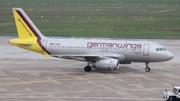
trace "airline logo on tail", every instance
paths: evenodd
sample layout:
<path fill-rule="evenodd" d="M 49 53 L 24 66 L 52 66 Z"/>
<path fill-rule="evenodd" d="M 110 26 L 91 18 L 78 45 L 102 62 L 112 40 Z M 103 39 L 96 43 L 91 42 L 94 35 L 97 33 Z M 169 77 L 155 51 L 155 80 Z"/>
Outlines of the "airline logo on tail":
<path fill-rule="evenodd" d="M 34 37 L 30 31 L 20 18 L 18 18 L 18 20 L 22 25 L 23 26 L 30 37 Z"/>
<path fill-rule="evenodd" d="M 19 38 L 17 39 L 10 40 L 9 43 L 22 48 L 36 52 L 43 54 L 46 54 L 44 55 L 49 56 L 50 53 L 48 52 L 42 44 L 41 40 L 47 38 L 41 34 L 41 33 L 30 19 L 24 11 L 20 8 L 13 8 L 13 13 L 16 26 Z"/>

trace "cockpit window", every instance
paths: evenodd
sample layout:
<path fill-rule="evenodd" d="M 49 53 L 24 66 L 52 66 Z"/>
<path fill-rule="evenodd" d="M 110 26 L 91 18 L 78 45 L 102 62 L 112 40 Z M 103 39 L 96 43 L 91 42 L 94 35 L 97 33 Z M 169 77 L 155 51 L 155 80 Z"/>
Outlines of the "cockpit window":
<path fill-rule="evenodd" d="M 156 51 L 166 51 L 166 48 L 156 48 Z"/>

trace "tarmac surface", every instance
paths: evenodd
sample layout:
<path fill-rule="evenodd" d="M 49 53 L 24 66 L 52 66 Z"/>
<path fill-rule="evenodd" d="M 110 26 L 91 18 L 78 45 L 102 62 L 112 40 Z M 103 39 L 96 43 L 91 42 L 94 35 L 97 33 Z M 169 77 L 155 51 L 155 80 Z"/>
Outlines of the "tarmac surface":
<path fill-rule="evenodd" d="M 160 44 L 166 47 L 170 51 L 174 54 L 174 58 L 171 61 L 155 63 L 150 63 L 151 72 L 145 72 L 145 63 L 135 63 L 128 65 L 121 65 L 120 69 L 114 71 L 93 69 L 92 72 L 84 72 L 84 67 L 87 63 L 83 62 L 71 60 L 57 59 L 52 57 L 46 58 L 44 56 L 9 45 L 7 42 L 9 38 L 0 37 L 0 101 L 107 101 L 111 100 L 112 101 L 164 101 L 162 95 L 165 89 L 171 90 L 174 85 L 176 86 L 180 85 L 180 46 L 180 40 L 147 39 Z"/>

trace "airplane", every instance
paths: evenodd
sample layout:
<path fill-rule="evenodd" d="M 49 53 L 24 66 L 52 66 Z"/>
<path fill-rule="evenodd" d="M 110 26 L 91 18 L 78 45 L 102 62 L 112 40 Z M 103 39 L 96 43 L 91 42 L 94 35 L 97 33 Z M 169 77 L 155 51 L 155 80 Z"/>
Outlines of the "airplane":
<path fill-rule="evenodd" d="M 9 40 L 9 43 L 15 46 L 28 50 L 45 55 L 47 57 L 49 56 L 58 58 L 75 60 L 87 62 L 87 64 L 84 68 L 85 73 L 86 72 L 90 72 L 93 68 L 102 69 L 115 70 L 120 68 L 120 64 L 130 64 L 133 62 L 141 62 L 145 63 L 145 71 L 148 72 L 150 71 L 149 63 L 152 62 L 161 62 L 170 60 L 175 56 L 163 46 L 157 43 L 152 42 L 148 41 L 135 41 L 121 40 L 93 39 L 79 39 L 71 38 L 73 39 L 61 38 L 57 39 L 46 37 L 41 33 L 35 25 L 30 19 L 27 15 L 22 8 L 12 8 L 15 22 L 18 34 L 18 38 Z"/>

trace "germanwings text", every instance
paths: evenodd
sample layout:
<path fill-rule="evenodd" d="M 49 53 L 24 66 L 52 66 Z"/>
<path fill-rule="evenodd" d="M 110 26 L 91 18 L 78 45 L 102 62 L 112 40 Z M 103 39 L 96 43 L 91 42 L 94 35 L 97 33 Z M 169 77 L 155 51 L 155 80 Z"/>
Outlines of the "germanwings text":
<path fill-rule="evenodd" d="M 126 43 L 128 42 L 124 43 L 112 43 L 98 42 L 88 42 L 87 45 L 87 47 L 91 48 L 95 47 L 93 48 L 97 47 L 101 47 L 114 48 L 126 48 L 137 49 L 141 49 L 142 48 L 142 44 L 136 44 Z"/>

